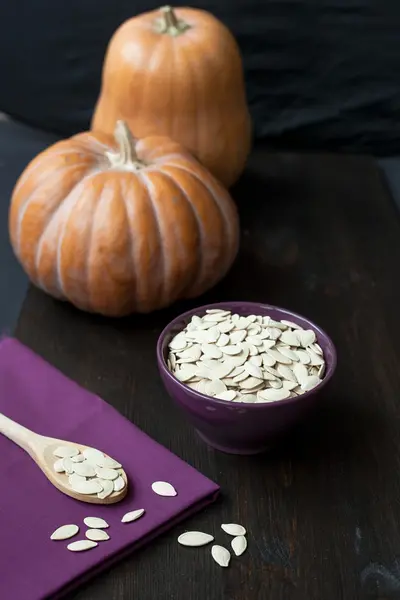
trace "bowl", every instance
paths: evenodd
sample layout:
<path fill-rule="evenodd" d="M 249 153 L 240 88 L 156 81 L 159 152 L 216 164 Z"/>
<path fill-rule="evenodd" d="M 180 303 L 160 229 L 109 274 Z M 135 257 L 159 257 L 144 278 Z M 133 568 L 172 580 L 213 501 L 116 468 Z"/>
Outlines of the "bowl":
<path fill-rule="evenodd" d="M 284 309 L 269 305 L 250 302 L 222 302 L 198 307 L 179 316 L 169 323 L 162 332 L 157 342 L 157 358 L 160 375 L 168 393 L 194 426 L 199 436 L 209 445 L 218 450 L 234 454 L 255 454 L 263 452 L 276 443 L 279 438 L 290 430 L 300 419 L 304 418 L 320 397 L 336 368 L 336 352 L 334 344 L 326 333 L 307 318 Z M 243 316 L 252 314 L 265 316 L 269 315 L 275 320 L 289 320 L 307 329 L 312 329 L 316 334 L 318 343 L 323 348 L 326 365 L 325 376 L 317 387 L 297 397 L 266 403 L 244 403 L 227 401 L 204 395 L 190 388 L 176 378 L 169 370 L 167 364 L 168 345 L 173 337 L 186 326 L 194 315 L 203 316 L 207 309 L 224 309 Z"/>

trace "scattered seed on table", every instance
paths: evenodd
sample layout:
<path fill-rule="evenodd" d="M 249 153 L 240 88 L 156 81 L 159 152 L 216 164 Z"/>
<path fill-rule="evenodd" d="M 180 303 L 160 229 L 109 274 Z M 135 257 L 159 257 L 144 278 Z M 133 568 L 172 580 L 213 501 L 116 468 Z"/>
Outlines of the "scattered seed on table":
<path fill-rule="evenodd" d="M 163 481 L 155 481 L 157 482 L 153 482 L 151 486 L 153 491 L 157 494 L 161 496 L 163 496 L 170 497 L 178 495 L 175 489 L 170 483 Z"/>
<path fill-rule="evenodd" d="M 106 541 L 110 539 L 110 537 L 107 532 L 101 529 L 88 529 L 85 534 L 85 535 L 89 540 L 98 542 L 101 541 Z"/>
<path fill-rule="evenodd" d="M 225 548 L 223 546 L 217 545 L 213 545 L 211 549 L 211 554 L 213 558 L 218 565 L 222 567 L 228 567 L 230 560 L 231 556 L 229 551 Z"/>
<path fill-rule="evenodd" d="M 85 517 L 83 521 L 86 526 L 91 529 L 104 529 L 109 527 L 109 525 L 103 518 L 97 517 Z"/>
<path fill-rule="evenodd" d="M 231 523 L 229 524 L 222 524 L 221 527 L 224 531 L 230 535 L 235 536 L 242 536 L 246 535 L 246 529 L 242 526 L 238 524 Z"/>
<path fill-rule="evenodd" d="M 68 544 L 67 549 L 74 552 L 86 551 L 95 547 L 98 546 L 98 543 L 94 541 L 86 540 L 79 540 Z"/>
<path fill-rule="evenodd" d="M 145 512 L 145 509 L 138 509 L 127 513 L 122 517 L 121 522 L 124 523 L 129 523 L 135 521 L 141 517 Z"/>
<path fill-rule="evenodd" d="M 68 524 L 62 526 L 58 528 L 51 534 L 50 539 L 53 540 L 63 540 L 68 539 L 76 535 L 79 531 L 79 526 L 72 524 Z"/>
<path fill-rule="evenodd" d="M 247 540 L 245 536 L 241 535 L 233 538 L 231 542 L 231 546 L 236 556 L 241 556 L 245 551 L 247 547 Z"/>
<path fill-rule="evenodd" d="M 193 547 L 198 547 L 203 546 L 209 543 L 214 540 L 214 536 L 198 531 L 189 531 L 182 534 L 178 537 L 178 543 L 184 546 Z"/>

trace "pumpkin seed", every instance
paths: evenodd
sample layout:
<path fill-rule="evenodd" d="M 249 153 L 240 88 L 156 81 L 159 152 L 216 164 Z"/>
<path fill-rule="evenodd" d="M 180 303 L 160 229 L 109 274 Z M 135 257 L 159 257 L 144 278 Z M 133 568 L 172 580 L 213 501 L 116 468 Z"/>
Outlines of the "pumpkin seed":
<path fill-rule="evenodd" d="M 213 379 L 209 381 L 208 381 L 205 386 L 205 391 L 207 395 L 211 396 L 215 396 L 215 395 L 220 393 L 226 391 L 226 385 L 219 379 Z"/>
<path fill-rule="evenodd" d="M 72 490 L 83 495 L 96 494 L 102 491 L 103 489 L 101 485 L 97 479 L 92 479 L 88 480 L 76 481 L 71 485 Z"/>
<path fill-rule="evenodd" d="M 115 469 L 104 467 L 96 467 L 95 472 L 95 473 L 99 479 L 113 480 L 118 478 L 118 471 Z"/>
<path fill-rule="evenodd" d="M 265 389 L 257 393 L 260 395 L 258 396 L 268 401 L 272 401 L 281 400 L 289 398 L 290 394 L 290 391 L 282 387 L 281 389 L 276 389 L 272 388 L 268 389 Z"/>
<path fill-rule="evenodd" d="M 75 466 L 73 462 L 72 464 L 71 458 L 67 457 L 63 459 L 63 464 L 64 470 L 67 474 L 71 474 L 74 473 L 74 468 Z"/>
<path fill-rule="evenodd" d="M 155 481 L 157 482 L 153 482 L 151 486 L 153 491 L 157 494 L 161 496 L 163 496 L 170 497 L 178 495 L 175 489 L 170 483 L 163 481 Z"/>
<path fill-rule="evenodd" d="M 213 545 L 211 549 L 211 554 L 213 558 L 218 565 L 222 567 L 228 567 L 229 565 L 230 560 L 231 556 L 229 551 L 225 548 L 223 546 L 217 545 Z"/>
<path fill-rule="evenodd" d="M 74 552 L 86 551 L 95 547 L 98 546 L 98 543 L 94 541 L 86 540 L 78 540 L 80 541 L 73 542 L 67 545 L 67 549 Z"/>
<path fill-rule="evenodd" d="M 108 456 L 103 455 L 102 459 L 97 459 L 97 466 L 112 469 L 120 469 L 123 467 L 122 466 L 119 462 L 112 458 Z"/>
<path fill-rule="evenodd" d="M 78 448 L 73 446 L 58 446 L 53 452 L 53 454 L 59 458 L 68 458 L 79 454 L 80 452 Z"/>
<path fill-rule="evenodd" d="M 155 482 L 151 484 L 151 488 L 155 494 L 157 494 L 160 496 L 175 496 L 178 494 L 177 493 L 173 485 L 172 485 L 166 481 L 155 481 Z"/>
<path fill-rule="evenodd" d="M 98 542 L 99 541 L 106 541 L 110 539 L 110 537 L 107 532 L 101 529 L 88 529 L 85 534 L 85 535 L 89 540 Z"/>
<path fill-rule="evenodd" d="M 299 363 L 293 366 L 293 372 L 299 384 L 301 385 L 303 381 L 305 381 L 308 377 L 308 372 L 306 366 L 303 364 Z"/>
<path fill-rule="evenodd" d="M 316 336 L 314 331 L 310 330 L 299 330 L 297 334 L 301 344 L 301 346 L 306 347 L 311 346 L 316 340 Z"/>
<path fill-rule="evenodd" d="M 103 519 L 98 517 L 85 517 L 83 521 L 86 526 L 91 529 L 101 529 L 108 528 L 109 524 Z"/>
<path fill-rule="evenodd" d="M 117 492 L 121 491 L 125 488 L 125 484 L 126 485 L 124 480 L 123 477 L 119 476 L 117 479 L 113 480 L 113 488 L 115 492 Z"/>
<path fill-rule="evenodd" d="M 301 345 L 299 338 L 296 332 L 287 330 L 288 331 L 284 331 L 281 335 L 281 341 L 290 346 L 292 346 L 296 347 Z"/>
<path fill-rule="evenodd" d="M 301 389 L 304 391 L 309 391 L 318 385 L 321 381 L 318 376 L 308 376 L 301 384 Z"/>
<path fill-rule="evenodd" d="M 236 556 L 240 556 L 244 553 L 247 548 L 247 540 L 245 536 L 241 535 L 242 536 L 237 536 L 233 538 L 231 542 L 231 546 Z"/>
<path fill-rule="evenodd" d="M 83 477 L 75 473 L 69 475 L 68 480 L 70 485 L 73 486 L 82 482 L 86 481 L 86 477 Z"/>
<path fill-rule="evenodd" d="M 230 343 L 230 337 L 224 333 L 222 333 L 219 338 L 216 344 L 218 347 L 224 346 Z"/>
<path fill-rule="evenodd" d="M 79 454 L 71 457 L 71 461 L 74 463 L 79 463 L 84 461 L 85 460 L 85 456 L 84 458 L 83 454 Z"/>
<path fill-rule="evenodd" d="M 215 397 L 223 400 L 230 401 L 234 400 L 236 396 L 236 392 L 233 390 L 227 390 L 215 395 Z"/>
<path fill-rule="evenodd" d="M 124 523 L 129 523 L 134 521 L 138 519 L 145 513 L 145 509 L 138 509 L 127 513 L 122 517 L 121 522 Z"/>
<path fill-rule="evenodd" d="M 233 345 L 229 345 L 231 344 L 224 346 L 221 347 L 222 352 L 225 354 L 232 355 L 236 355 L 241 353 L 242 349 L 242 348 L 239 344 Z"/>
<path fill-rule="evenodd" d="M 205 545 L 209 543 L 214 540 L 214 536 L 198 531 L 189 531 L 182 534 L 178 537 L 178 543 L 184 546 L 193 547 L 200 547 Z"/>
<path fill-rule="evenodd" d="M 245 369 L 250 376 L 257 378 L 261 380 L 263 379 L 263 372 L 261 368 L 249 361 L 245 365 Z"/>
<path fill-rule="evenodd" d="M 238 524 L 232 523 L 228 523 L 230 524 L 222 524 L 221 527 L 226 533 L 232 536 L 242 536 L 246 535 L 246 529 L 242 526 Z"/>
<path fill-rule="evenodd" d="M 53 466 L 54 470 L 58 473 L 62 473 L 65 472 L 64 464 L 63 463 L 63 459 L 60 459 L 56 461 Z"/>
<path fill-rule="evenodd" d="M 73 467 L 74 473 L 83 477 L 93 477 L 97 474 L 96 473 L 95 469 L 90 462 L 85 460 L 84 462 L 81 462 L 73 464 Z"/>
<path fill-rule="evenodd" d="M 79 526 L 78 526 L 74 524 L 67 524 L 69 525 L 64 525 L 58 528 L 51 534 L 50 539 L 53 540 L 63 540 L 68 539 L 76 535 L 79 531 Z"/>
<path fill-rule="evenodd" d="M 216 346 L 212 344 L 208 343 L 209 344 L 202 344 L 201 349 L 204 355 L 211 358 L 218 359 L 222 357 L 222 351 Z"/>
<path fill-rule="evenodd" d="M 103 488 L 102 491 L 97 494 L 98 498 L 103 499 L 107 498 L 109 496 L 115 491 L 117 491 L 114 487 L 114 482 L 110 480 L 102 479 L 98 478 L 97 480 Z"/>

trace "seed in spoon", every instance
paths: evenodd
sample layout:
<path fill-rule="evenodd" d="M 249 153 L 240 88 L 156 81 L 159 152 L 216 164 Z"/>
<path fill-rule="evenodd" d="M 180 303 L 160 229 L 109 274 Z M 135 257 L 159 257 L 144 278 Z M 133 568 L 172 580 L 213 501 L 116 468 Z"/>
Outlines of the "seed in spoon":
<path fill-rule="evenodd" d="M 74 552 L 78 552 L 88 550 L 97 546 L 98 546 L 98 543 L 94 541 L 86 540 L 80 540 L 75 542 L 68 544 L 67 549 Z"/>
<path fill-rule="evenodd" d="M 151 486 L 153 491 L 157 494 L 161 496 L 167 496 L 171 497 L 177 495 L 177 493 L 175 489 L 170 483 L 163 481 L 157 481 L 151 484 Z"/>
<path fill-rule="evenodd" d="M 119 462 L 110 457 L 106 456 L 103 455 L 101 458 L 97 458 L 96 463 L 99 467 L 101 467 L 111 469 L 120 469 L 122 466 Z"/>
<path fill-rule="evenodd" d="M 116 492 L 122 491 L 125 487 L 126 484 L 123 478 L 124 477 L 118 476 L 118 478 L 114 480 L 113 481 L 113 490 Z"/>
<path fill-rule="evenodd" d="M 98 542 L 99 541 L 106 541 L 110 539 L 110 537 L 107 532 L 101 529 L 88 529 L 85 534 L 85 535 L 89 540 Z"/>
<path fill-rule="evenodd" d="M 74 471 L 74 463 L 72 463 L 71 458 L 67 457 L 63 459 L 63 465 L 64 469 L 67 474 L 72 474 Z"/>
<path fill-rule="evenodd" d="M 83 462 L 77 463 L 73 465 L 74 472 L 79 475 L 83 477 L 94 477 L 96 474 L 95 468 L 88 462 L 90 461 L 85 461 Z"/>
<path fill-rule="evenodd" d="M 124 523 L 129 523 L 134 521 L 138 519 L 145 513 L 145 509 L 138 509 L 127 513 L 122 517 L 121 522 Z"/>
<path fill-rule="evenodd" d="M 86 477 L 81 476 L 75 473 L 69 475 L 68 479 L 69 483 L 73 488 L 74 485 L 78 485 L 81 483 L 86 481 Z"/>
<path fill-rule="evenodd" d="M 101 485 L 103 489 L 102 491 L 97 494 L 98 498 L 103 499 L 107 498 L 109 496 L 114 492 L 114 488 L 113 481 L 109 480 L 102 479 L 98 479 L 98 480 Z"/>
<path fill-rule="evenodd" d="M 214 540 L 214 536 L 198 531 L 189 531 L 182 534 L 178 537 L 178 543 L 184 546 L 193 547 L 198 547 L 203 546 L 209 543 Z"/>
<path fill-rule="evenodd" d="M 113 469 L 100 467 L 96 467 L 95 472 L 97 476 L 101 479 L 105 479 L 112 480 L 117 479 L 119 475 L 117 470 Z"/>
<path fill-rule="evenodd" d="M 72 490 L 78 493 L 85 495 L 96 494 L 102 491 L 103 489 L 99 481 L 95 479 L 83 481 L 81 482 L 77 482 L 71 485 Z"/>
<path fill-rule="evenodd" d="M 53 540 L 63 540 L 71 538 L 79 532 L 79 528 L 77 525 L 73 524 L 67 524 L 69 525 L 65 525 L 58 528 L 51 534 L 50 539 Z"/>
<path fill-rule="evenodd" d="M 84 461 L 85 460 L 85 456 L 84 458 L 83 454 L 79 454 L 70 458 L 73 463 L 80 463 Z"/>
<path fill-rule="evenodd" d="M 85 517 L 84 519 L 84 523 L 88 528 L 93 529 L 101 529 L 108 528 L 109 524 L 103 519 L 98 517 Z"/>
<path fill-rule="evenodd" d="M 211 553 L 213 558 L 218 565 L 222 567 L 228 567 L 230 560 L 231 556 L 229 551 L 225 548 L 219 545 L 213 545 L 211 549 Z"/>
<path fill-rule="evenodd" d="M 103 453 L 99 450 L 94 448 L 85 448 L 82 453 L 85 459 L 97 465 L 98 464 L 97 460 L 102 460 L 104 457 Z"/>
<path fill-rule="evenodd" d="M 56 461 L 53 466 L 54 470 L 58 473 L 62 473 L 66 471 L 65 470 L 63 463 L 63 459 L 60 459 Z"/>
<path fill-rule="evenodd" d="M 237 536 L 233 538 L 231 542 L 231 546 L 236 556 L 238 556 L 242 555 L 245 551 L 247 547 L 247 540 L 245 536 Z"/>
<path fill-rule="evenodd" d="M 73 446 L 59 446 L 54 450 L 53 454 L 58 457 L 61 458 L 71 457 L 79 454 L 79 449 Z"/>
<path fill-rule="evenodd" d="M 242 536 L 246 535 L 246 529 L 242 526 L 238 524 L 231 523 L 229 524 L 222 524 L 221 527 L 224 531 L 230 535 L 235 536 Z"/>

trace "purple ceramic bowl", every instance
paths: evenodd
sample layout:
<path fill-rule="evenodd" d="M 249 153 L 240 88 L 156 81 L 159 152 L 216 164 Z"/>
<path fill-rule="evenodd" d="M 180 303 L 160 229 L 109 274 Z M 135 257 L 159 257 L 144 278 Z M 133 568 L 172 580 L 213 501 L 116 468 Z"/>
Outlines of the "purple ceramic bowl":
<path fill-rule="evenodd" d="M 268 305 L 249 302 L 226 302 L 202 306 L 187 312 L 174 319 L 161 333 L 157 346 L 157 357 L 159 370 L 164 384 L 170 396 L 185 413 L 196 429 L 199 435 L 207 444 L 221 451 L 236 454 L 255 454 L 265 451 L 279 437 L 290 429 L 300 418 L 305 416 L 331 378 L 336 368 L 336 351 L 333 343 L 327 334 L 306 318 L 284 309 Z M 168 369 L 166 362 L 169 341 L 185 327 L 194 315 L 204 316 L 206 309 L 225 309 L 244 316 L 252 314 L 264 316 L 268 315 L 277 320 L 286 319 L 316 332 L 317 340 L 324 352 L 326 364 L 326 373 L 321 383 L 311 391 L 297 397 L 270 403 L 257 403 L 253 404 L 235 403 L 207 396 L 193 390 L 177 379 Z"/>

